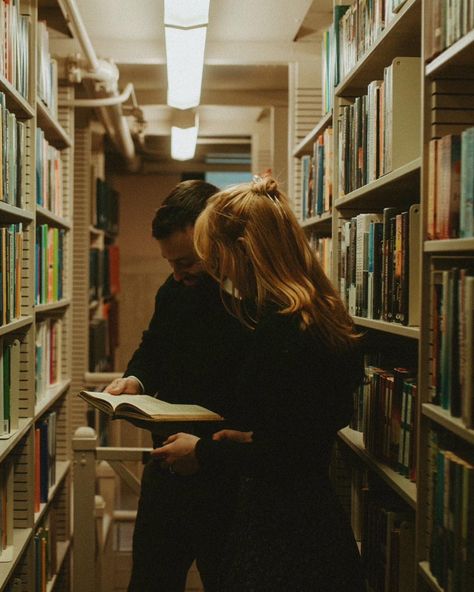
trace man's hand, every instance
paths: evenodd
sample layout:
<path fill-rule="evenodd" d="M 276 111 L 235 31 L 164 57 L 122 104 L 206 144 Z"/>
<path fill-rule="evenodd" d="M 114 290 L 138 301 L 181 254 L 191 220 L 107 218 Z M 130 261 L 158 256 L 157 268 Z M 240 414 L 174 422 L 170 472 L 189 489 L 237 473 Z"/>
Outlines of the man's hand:
<path fill-rule="evenodd" d="M 152 451 L 151 455 L 162 462 L 169 467 L 171 471 L 181 475 L 191 475 L 196 473 L 199 469 L 199 465 L 195 455 L 195 447 L 199 438 L 193 435 L 184 433 L 178 433 L 171 436 L 164 442 L 163 446 Z"/>
<path fill-rule="evenodd" d="M 228 429 L 224 429 L 213 434 L 212 439 L 217 441 L 224 440 L 229 440 L 234 441 L 240 443 L 251 443 L 252 441 L 253 432 L 245 432 L 236 430 Z"/>
<path fill-rule="evenodd" d="M 135 378 L 131 377 L 124 378 L 120 378 L 116 379 L 109 384 L 103 391 L 113 395 L 128 394 L 141 394 L 141 386 Z"/>

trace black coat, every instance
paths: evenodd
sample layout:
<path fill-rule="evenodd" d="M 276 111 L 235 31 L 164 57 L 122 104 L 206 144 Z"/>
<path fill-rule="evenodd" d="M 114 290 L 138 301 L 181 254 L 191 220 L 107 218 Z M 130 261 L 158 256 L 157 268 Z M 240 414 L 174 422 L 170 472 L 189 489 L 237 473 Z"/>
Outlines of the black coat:
<path fill-rule="evenodd" d="M 362 359 L 356 349 L 339 354 L 330 351 L 319 337 L 308 331 L 301 331 L 297 318 L 270 313 L 257 325 L 239 381 L 234 415 L 240 428 L 254 431 L 253 444 L 239 444 L 231 442 L 216 442 L 203 438 L 198 442 L 197 456 L 204 471 L 215 472 L 230 466 L 241 474 L 242 487 L 238 512 L 229 545 L 222 587 L 224 591 L 287 592 L 356 592 L 364 590 L 357 551 L 349 523 L 332 490 L 328 476 L 330 454 L 338 430 L 348 424 L 352 411 L 352 392 L 363 377 Z"/>

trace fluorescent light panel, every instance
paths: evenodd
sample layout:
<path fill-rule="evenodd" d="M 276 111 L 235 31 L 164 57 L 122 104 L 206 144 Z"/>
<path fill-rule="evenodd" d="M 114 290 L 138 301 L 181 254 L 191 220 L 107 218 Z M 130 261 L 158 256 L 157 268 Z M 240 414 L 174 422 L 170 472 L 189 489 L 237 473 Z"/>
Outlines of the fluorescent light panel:
<path fill-rule="evenodd" d="M 208 24 L 209 10 L 209 6 L 210 0 L 164 0 L 164 21 L 165 25 L 180 27 L 190 27 Z"/>
<path fill-rule="evenodd" d="M 198 126 L 196 125 L 188 128 L 180 128 L 173 125 L 171 129 L 171 152 L 172 158 L 181 161 L 193 159 L 195 153 L 198 133 Z"/>
<path fill-rule="evenodd" d="M 165 27 L 165 36 L 167 60 L 168 90 L 168 105 L 180 109 L 186 109 L 195 107 L 199 105 L 200 100 L 204 62 L 204 54 L 207 28 L 203 27 L 185 30 Z"/>

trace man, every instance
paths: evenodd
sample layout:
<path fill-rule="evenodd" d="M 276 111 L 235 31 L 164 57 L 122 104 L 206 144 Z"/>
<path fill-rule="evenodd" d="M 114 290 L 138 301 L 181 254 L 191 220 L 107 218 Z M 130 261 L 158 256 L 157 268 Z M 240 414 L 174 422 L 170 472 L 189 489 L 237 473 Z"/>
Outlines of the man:
<path fill-rule="evenodd" d="M 215 187 L 202 181 L 184 181 L 173 190 L 156 213 L 152 227 L 163 256 L 171 265 L 173 273 L 157 292 L 154 314 L 138 348 L 129 363 L 123 378 L 114 381 L 105 389 L 112 394 L 129 393 L 158 393 L 161 399 L 176 403 L 196 403 L 227 416 L 231 415 L 233 386 L 246 348 L 247 332 L 238 321 L 229 314 L 223 305 L 217 283 L 204 273 L 193 244 L 193 226 L 209 197 L 219 190 Z M 153 460 L 145 466 L 133 542 L 133 568 L 129 592 L 183 592 L 190 564 L 195 558 L 206 592 L 215 592 L 220 555 L 234 504 L 236 485 L 232 475 L 223 475 L 218 478 L 199 473 L 187 476 L 179 475 Z M 191 427 L 185 429 L 193 429 L 199 437 L 219 430 L 221 425 Z M 163 439 L 154 436 L 154 446 L 160 446 Z"/>

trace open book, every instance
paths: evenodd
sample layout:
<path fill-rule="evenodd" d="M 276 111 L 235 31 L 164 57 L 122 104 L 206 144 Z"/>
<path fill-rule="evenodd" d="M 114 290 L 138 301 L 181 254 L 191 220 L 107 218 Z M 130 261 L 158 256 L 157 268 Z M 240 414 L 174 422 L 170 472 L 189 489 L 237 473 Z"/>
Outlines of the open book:
<path fill-rule="evenodd" d="M 149 422 L 168 422 L 220 421 L 224 418 L 218 414 L 198 405 L 188 404 L 172 404 L 147 395 L 113 395 L 103 392 L 81 391 L 78 395 L 91 405 L 118 419 L 137 419 Z"/>

